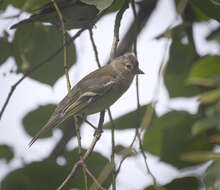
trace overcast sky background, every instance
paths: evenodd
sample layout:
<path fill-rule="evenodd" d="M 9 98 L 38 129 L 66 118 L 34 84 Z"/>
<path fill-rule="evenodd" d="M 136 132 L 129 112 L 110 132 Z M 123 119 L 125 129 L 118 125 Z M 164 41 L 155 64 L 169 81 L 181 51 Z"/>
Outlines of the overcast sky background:
<path fill-rule="evenodd" d="M 47 85 L 42 84 L 31 79 L 27 78 L 17 87 L 7 107 L 0 123 L 0 144 L 7 144 L 13 147 L 16 158 L 7 165 L 0 159 L 0 180 L 10 171 L 34 160 L 40 160 L 46 157 L 54 146 L 56 141 L 62 136 L 59 130 L 55 131 L 53 137 L 48 140 L 39 140 L 29 149 L 26 148 L 31 138 L 24 131 L 22 125 L 22 118 L 30 111 L 41 105 L 45 105 L 49 103 L 57 103 L 67 94 L 66 81 L 63 76 L 57 82 L 53 88 Z M 139 77 L 140 85 L 140 101 L 143 106 L 152 100 L 154 91 L 156 84 L 158 70 L 165 50 L 166 40 L 155 40 L 154 37 L 161 33 L 171 24 L 176 24 L 180 22 L 180 19 L 173 22 L 175 18 L 175 12 L 174 5 L 172 0 L 161 0 L 144 30 L 139 36 L 137 46 L 138 56 L 140 67 L 146 74 Z M 142 157 L 138 156 L 139 157 L 129 158 L 125 161 L 117 180 L 118 189 L 123 190 L 137 190 L 147 186 L 152 180 L 146 171 Z M 72 86 L 84 76 L 97 68 L 88 32 L 84 32 L 75 42 L 77 50 L 77 64 L 71 68 L 69 72 Z M 94 36 L 97 46 L 101 63 L 104 64 L 109 57 L 112 42 L 115 14 L 110 14 L 99 21 L 94 29 Z M 168 111 L 168 108 L 179 109 L 183 109 L 195 114 L 198 107 L 197 97 L 191 98 L 179 98 L 171 101 L 163 84 L 161 82 L 156 110 L 158 114 L 162 114 Z M 194 34 L 198 52 L 201 56 L 208 53 L 213 54 L 219 53 L 218 46 L 213 42 L 206 42 L 205 37 L 208 33 L 219 25 L 215 20 L 204 24 L 197 24 L 194 28 Z M 177 175 L 181 176 L 186 174 L 186 172 L 180 174 L 176 169 L 160 162 L 158 158 L 148 154 L 148 165 L 160 184 L 167 183 Z M 3 73 L 8 73 L 12 68 L 16 68 L 13 58 L 9 58 L 6 64 L 0 66 L 0 107 L 1 109 L 11 87 L 22 75 L 20 74 L 7 74 L 4 78 Z M 114 119 L 136 108 L 136 104 L 135 81 L 130 88 L 111 108 Z M 95 150 L 100 152 L 105 156 L 110 157 L 111 151 L 111 138 L 110 131 L 105 130 L 100 140 L 96 145 Z M 121 131 L 116 133 L 116 144 L 129 145 L 134 135 L 134 130 Z M 22 14 L 19 19 L 0 20 L 0 35 L 3 36 L 3 30 L 7 29 L 10 34 L 15 32 L 8 29 L 11 25 L 28 16 L 28 14 Z M 85 125 L 82 130 L 82 143 L 83 147 L 88 147 L 93 136 L 93 130 L 89 127 Z M 124 14 L 119 34 L 123 35 L 128 27 L 133 16 L 131 10 L 127 10 Z M 16 9 L 10 6 L 2 17 L 18 13 Z M 67 146 L 71 149 L 78 144 L 74 138 Z M 92 123 L 97 123 L 97 114 L 88 117 Z M 109 120 L 106 113 L 105 123 Z M 71 31 L 72 36 L 76 31 Z M 118 156 L 115 160 L 119 160 Z M 193 170 L 188 172 L 195 172 Z"/>

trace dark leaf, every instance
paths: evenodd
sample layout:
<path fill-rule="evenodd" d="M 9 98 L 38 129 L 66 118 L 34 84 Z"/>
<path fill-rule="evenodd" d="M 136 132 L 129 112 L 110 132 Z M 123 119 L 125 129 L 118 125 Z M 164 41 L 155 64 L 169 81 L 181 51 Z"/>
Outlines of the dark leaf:
<path fill-rule="evenodd" d="M 44 26 L 40 24 L 32 24 L 26 25 L 28 26 L 21 27 L 16 30 L 15 36 L 13 42 L 14 54 L 17 66 L 18 66 L 17 72 L 25 73 L 27 70 L 40 63 L 48 57 L 58 49 L 62 44 L 62 36 L 54 27 Z M 49 85 L 53 86 L 56 81 L 64 74 L 63 55 L 63 51 L 62 51 L 48 63 L 44 65 L 34 73 L 30 75 L 31 78 L 43 83 L 49 84 Z M 69 67 L 73 65 L 76 60 L 76 54 L 75 49 L 73 44 L 67 47 L 67 63 Z"/>
<path fill-rule="evenodd" d="M 204 181 L 207 188 L 210 188 L 216 186 L 214 185 L 218 185 L 220 177 L 220 161 L 219 159 L 215 161 L 207 168 L 204 179 Z"/>
<path fill-rule="evenodd" d="M 90 27 L 88 26 L 95 23 L 95 22 L 98 18 L 96 19 L 98 13 L 98 9 L 93 5 L 88 5 L 77 0 L 61 0 L 57 1 L 57 6 L 58 6 L 63 17 L 65 29 L 82 28 Z M 61 28 L 61 23 L 56 10 L 54 6 L 53 2 L 48 2 L 50 3 L 45 4 L 34 12 L 34 14 L 30 16 L 30 17 L 19 22 L 12 26 L 11 25 L 11 29 L 13 29 L 21 27 L 38 21 L 52 24 L 58 28 Z M 30 6 L 32 5 L 27 4 Z"/>
<path fill-rule="evenodd" d="M 193 5 L 199 9 L 205 14 L 209 17 L 214 19 L 218 21 L 220 21 L 220 13 L 219 15 L 220 10 L 220 6 L 214 3 L 212 3 L 216 0 L 210 1 L 212 0 L 202 0 L 204 1 L 198 0 L 190 0 L 190 1 Z"/>
<path fill-rule="evenodd" d="M 182 160 L 192 162 L 202 162 L 211 160 L 220 159 L 220 153 L 216 153 L 212 152 L 200 151 L 202 152 L 198 151 L 200 152 L 193 152 L 183 153 L 181 157 Z"/>
<path fill-rule="evenodd" d="M 208 130 L 209 129 L 216 127 L 217 127 L 220 122 L 220 114 L 215 114 L 217 115 L 214 115 L 210 117 L 202 119 L 199 120 L 194 123 L 192 127 L 192 134 L 196 135 L 203 132 Z"/>
<path fill-rule="evenodd" d="M 39 8 L 46 3 L 47 3 L 51 0 L 36 0 L 38 1 L 34 0 L 11 0 L 9 1 L 5 0 L 3 4 L 0 8 L 1 10 L 5 10 L 9 5 L 15 6 L 13 7 L 18 8 L 24 11 L 32 13 L 34 10 Z"/>
<path fill-rule="evenodd" d="M 143 146 L 144 144 L 144 150 L 152 154 L 159 156 L 161 160 L 173 165 L 178 168 L 184 168 L 190 166 L 195 165 L 195 163 L 186 162 L 181 160 L 181 155 L 186 152 L 201 151 L 211 151 L 212 145 L 208 141 L 205 135 L 203 134 L 195 136 L 191 135 L 192 126 L 195 121 L 197 117 L 189 114 L 189 113 L 182 111 L 173 111 L 153 120 L 151 125 L 144 137 Z"/>
<path fill-rule="evenodd" d="M 134 129 L 135 127 L 140 125 L 140 123 L 142 120 L 147 108 L 147 106 L 141 106 L 139 115 L 139 119 L 137 120 L 138 115 L 137 110 L 133 111 L 130 112 L 116 119 L 114 119 L 114 122 L 116 129 L 120 130 L 132 128 Z M 104 129 L 111 129 L 111 124 L 110 122 L 104 125 Z"/>
<path fill-rule="evenodd" d="M 50 104 L 47 105 L 38 107 L 38 108 L 28 113 L 23 119 L 23 125 L 25 130 L 29 135 L 33 137 L 46 123 L 51 115 L 54 111 L 56 107 L 56 105 Z M 39 138 L 47 138 L 52 136 L 52 129 L 48 131 L 43 135 Z M 68 125 L 68 121 L 65 121 L 65 122 L 59 125 L 58 127 L 61 129 Z"/>
<path fill-rule="evenodd" d="M 107 8 L 105 12 L 105 13 L 109 13 L 114 12 L 120 9 L 122 9 L 120 8 L 124 5 L 125 1 L 126 0 L 114 0 L 110 7 Z"/>
<path fill-rule="evenodd" d="M 96 7 L 100 12 L 111 6 L 113 2 L 113 0 L 91 0 L 93 1 L 89 0 L 80 0 L 80 1 L 89 5 L 95 5 Z"/>
<path fill-rule="evenodd" d="M 182 177 L 184 178 L 179 178 L 175 179 L 169 183 L 163 186 L 165 190 L 198 190 L 199 188 L 199 180 L 195 177 Z M 154 187 L 152 186 L 145 188 L 145 190 L 154 190 Z M 162 188 L 160 189 L 162 190 Z"/>
<path fill-rule="evenodd" d="M 1 52 L 0 61 L 0 65 L 1 65 L 7 60 L 9 56 L 12 56 L 12 46 L 10 42 L 8 42 L 8 38 L 5 36 L 6 37 L 1 37 L 0 40 L 0 48 Z"/>
<path fill-rule="evenodd" d="M 200 58 L 193 66 L 189 74 L 188 79 L 187 79 L 189 83 L 197 83 L 202 80 L 200 79 L 205 79 L 207 78 L 211 80 L 215 80 L 215 76 L 220 75 L 220 56 L 205 56 L 201 58 Z M 218 77 L 216 77 L 216 80 L 218 80 Z M 210 78 L 211 77 L 213 78 Z"/>
<path fill-rule="evenodd" d="M 11 161 L 11 160 L 14 156 L 13 150 L 10 146 L 6 145 L 0 145 L 0 159 L 3 159 L 7 161 L 7 162 Z"/>
<path fill-rule="evenodd" d="M 213 40 L 218 42 L 220 45 L 220 27 L 218 27 L 218 28 L 212 31 L 211 32 L 206 38 L 208 41 L 213 41 Z"/>
<path fill-rule="evenodd" d="M 79 157 L 78 150 L 73 150 L 75 151 L 66 152 L 63 157 L 64 161 L 64 164 L 60 165 L 55 160 L 49 159 L 39 162 L 33 162 L 30 164 L 24 166 L 23 168 L 17 169 L 8 174 L 3 180 L 1 184 L 1 190 L 14 190 L 18 189 L 27 190 L 37 190 L 42 189 L 40 190 L 56 189 L 62 183 L 64 179 L 69 173 L 71 169 Z M 91 172 L 97 177 L 99 173 L 108 162 L 108 160 L 99 153 L 93 152 L 92 154 L 86 162 Z M 83 174 L 81 166 L 77 172 L 68 182 L 63 189 L 65 190 L 73 188 L 76 188 L 81 190 L 85 190 L 84 183 L 84 179 Z M 109 179 L 102 185 L 108 187 L 110 184 Z M 89 177 L 88 180 L 89 185 L 93 182 Z"/>
<path fill-rule="evenodd" d="M 180 27 L 177 27 L 172 33 L 172 38 L 173 40 L 170 49 L 170 56 L 167 64 L 166 71 L 164 77 L 164 81 L 167 89 L 169 93 L 170 97 L 188 97 L 193 96 L 199 93 L 200 91 L 199 87 L 194 86 L 190 86 L 188 85 L 186 80 L 192 64 L 197 56 L 192 44 L 192 42 L 188 39 L 183 27 L 184 26 Z"/>

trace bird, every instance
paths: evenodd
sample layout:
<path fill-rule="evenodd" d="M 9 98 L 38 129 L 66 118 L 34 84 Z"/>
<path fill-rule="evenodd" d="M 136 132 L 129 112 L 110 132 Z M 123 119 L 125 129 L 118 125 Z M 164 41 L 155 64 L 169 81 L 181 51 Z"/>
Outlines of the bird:
<path fill-rule="evenodd" d="M 139 64 L 136 56 L 132 54 L 128 54 L 114 58 L 110 63 L 92 72 L 79 81 L 68 93 L 58 105 L 47 122 L 32 139 L 29 144 L 29 147 L 44 133 L 49 129 L 57 126 L 67 119 L 73 116 L 79 116 L 83 118 L 88 115 L 103 111 L 108 108 L 120 98 L 130 86 L 133 80 L 134 76 L 140 74 L 144 74 L 144 72 L 139 68 Z"/>
<path fill-rule="evenodd" d="M 56 0 L 57 4 L 62 14 L 64 22 L 65 29 L 83 28 L 87 28 L 91 26 L 91 22 L 93 24 L 97 21 L 99 16 L 98 15 L 99 11 L 94 5 L 90 5 L 80 2 L 82 1 L 76 0 Z M 50 23 L 58 28 L 62 27 L 61 26 L 60 19 L 52 2 L 49 2 L 40 8 L 36 10 L 39 12 L 32 15 L 27 19 L 25 19 L 17 23 L 10 27 L 10 29 L 15 29 L 19 27 L 23 26 L 27 24 L 33 23 L 37 21 L 43 22 Z"/>

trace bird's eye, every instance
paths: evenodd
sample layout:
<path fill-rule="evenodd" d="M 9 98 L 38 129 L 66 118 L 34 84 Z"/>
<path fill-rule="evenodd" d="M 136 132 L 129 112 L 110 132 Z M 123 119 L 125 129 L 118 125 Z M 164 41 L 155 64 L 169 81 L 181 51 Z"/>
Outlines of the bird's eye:
<path fill-rule="evenodd" d="M 132 69 L 132 67 L 129 63 L 128 65 L 125 66 L 130 70 Z"/>

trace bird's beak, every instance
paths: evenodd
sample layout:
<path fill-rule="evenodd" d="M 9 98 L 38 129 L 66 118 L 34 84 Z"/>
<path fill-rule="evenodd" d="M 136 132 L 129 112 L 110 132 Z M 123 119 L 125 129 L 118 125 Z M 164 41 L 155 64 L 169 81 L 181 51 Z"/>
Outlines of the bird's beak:
<path fill-rule="evenodd" d="M 135 74 L 145 74 L 141 69 L 137 68 L 137 71 L 136 69 Z"/>

